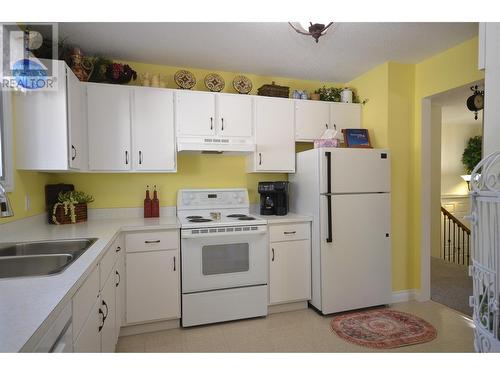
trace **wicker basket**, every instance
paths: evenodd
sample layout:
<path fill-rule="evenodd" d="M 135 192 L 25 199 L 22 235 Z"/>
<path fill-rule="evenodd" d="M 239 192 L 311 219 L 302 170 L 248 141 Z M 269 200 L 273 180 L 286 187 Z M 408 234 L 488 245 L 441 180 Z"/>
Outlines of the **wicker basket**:
<path fill-rule="evenodd" d="M 267 84 L 262 86 L 257 90 L 258 94 L 258 95 L 263 96 L 278 97 L 289 98 L 289 87 L 276 85 L 274 81 L 273 81 L 271 85 Z"/>
<path fill-rule="evenodd" d="M 72 224 L 69 208 L 66 216 L 64 212 L 64 205 L 59 205 L 56 210 L 55 214 L 57 223 L 52 221 L 54 220 L 50 220 L 55 224 Z M 75 205 L 75 209 L 76 223 L 85 222 L 87 221 L 87 203 L 80 203 Z"/>

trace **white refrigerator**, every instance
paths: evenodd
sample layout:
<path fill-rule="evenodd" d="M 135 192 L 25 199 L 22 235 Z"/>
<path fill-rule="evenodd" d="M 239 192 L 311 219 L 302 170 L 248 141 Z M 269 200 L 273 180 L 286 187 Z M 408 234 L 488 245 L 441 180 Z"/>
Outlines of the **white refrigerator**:
<path fill-rule="evenodd" d="M 328 314 L 367 307 L 388 304 L 391 300 L 391 234 L 390 155 L 388 150 L 376 149 L 320 148 L 297 153 L 296 174 L 289 174 L 290 188 L 290 207 L 292 212 L 313 216 L 312 233 L 312 297 L 311 304 L 324 314 Z"/>

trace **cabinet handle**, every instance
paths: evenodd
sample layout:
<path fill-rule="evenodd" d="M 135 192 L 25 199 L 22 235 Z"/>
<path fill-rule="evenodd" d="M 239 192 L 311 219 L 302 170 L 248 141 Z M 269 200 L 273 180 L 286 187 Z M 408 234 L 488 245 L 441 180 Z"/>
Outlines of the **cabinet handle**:
<path fill-rule="evenodd" d="M 139 151 L 139 164 L 142 164 L 142 151 Z"/>
<path fill-rule="evenodd" d="M 333 127 L 334 125 L 334 130 L 337 130 L 336 124 L 334 122 Z"/>
<path fill-rule="evenodd" d="M 221 130 L 224 131 L 224 120 L 222 117 L 221 121 L 222 123 Z"/>
<path fill-rule="evenodd" d="M 144 241 L 146 244 L 160 243 L 162 241 L 158 240 L 148 240 Z"/>
<path fill-rule="evenodd" d="M 213 130 L 213 117 L 210 117 L 210 130 Z"/>
<path fill-rule="evenodd" d="M 128 166 L 129 160 L 128 155 L 128 151 L 125 151 L 125 164 L 127 164 Z"/>
<path fill-rule="evenodd" d="M 273 263 L 275 259 L 275 251 L 273 247 L 272 249 L 272 259 Z"/>
<path fill-rule="evenodd" d="M 103 315 L 102 316 L 102 324 L 99 326 L 98 331 L 99 332 L 101 332 L 102 328 L 103 328 L 105 319 L 103 311 L 100 307 L 99 309 L 99 314 Z"/>
<path fill-rule="evenodd" d="M 326 122 L 325 126 L 327 130 L 328 128 L 328 124 Z"/>
<path fill-rule="evenodd" d="M 121 251 L 121 247 L 119 245 L 118 247 L 117 245 L 116 250 L 117 253 Z"/>
<path fill-rule="evenodd" d="M 284 231 L 284 234 L 287 235 L 296 234 L 296 231 Z"/>
<path fill-rule="evenodd" d="M 75 160 L 77 155 L 77 153 L 76 149 L 74 145 L 71 145 L 72 151 L 72 155 L 71 160 Z"/>
<path fill-rule="evenodd" d="M 118 280 L 116 284 L 114 285 L 117 287 L 118 287 L 121 281 L 121 276 L 118 271 L 115 271 L 116 275 L 118 276 Z"/>
<path fill-rule="evenodd" d="M 176 271 L 176 258 L 174 255 L 173 260 L 173 271 Z"/>
<path fill-rule="evenodd" d="M 102 305 L 106 307 L 106 313 L 107 314 L 103 315 L 103 322 L 105 321 L 108 316 L 109 312 L 108 306 L 106 302 L 103 299 L 102 301 Z"/>
<path fill-rule="evenodd" d="M 259 165 L 262 165 L 262 155 L 263 154 L 259 153 Z"/>

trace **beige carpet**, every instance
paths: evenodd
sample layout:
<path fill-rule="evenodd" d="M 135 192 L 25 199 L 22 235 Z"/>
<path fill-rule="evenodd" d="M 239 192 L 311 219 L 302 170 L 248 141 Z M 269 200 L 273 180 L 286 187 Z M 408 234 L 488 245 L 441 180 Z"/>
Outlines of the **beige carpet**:
<path fill-rule="evenodd" d="M 431 257 L 431 299 L 436 302 L 443 304 L 464 314 L 472 317 L 472 308 L 469 307 L 469 298 L 472 294 L 472 278 L 468 276 L 467 267 L 448 262 L 438 258 Z"/>

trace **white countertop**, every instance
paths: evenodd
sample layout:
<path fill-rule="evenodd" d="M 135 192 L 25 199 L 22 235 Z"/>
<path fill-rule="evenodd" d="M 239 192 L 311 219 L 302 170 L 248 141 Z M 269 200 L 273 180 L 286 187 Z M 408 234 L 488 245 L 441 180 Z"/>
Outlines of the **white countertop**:
<path fill-rule="evenodd" d="M 281 216 L 273 215 L 260 215 L 256 213 L 253 213 L 253 217 L 254 216 L 261 218 L 267 221 L 269 225 L 275 224 L 294 223 L 305 222 L 309 222 L 313 220 L 312 216 L 296 214 L 294 213 L 289 213 L 286 215 Z"/>
<path fill-rule="evenodd" d="M 180 224 L 175 216 L 164 217 L 152 219 L 130 218 L 95 219 L 85 223 L 57 226 L 44 223 L 45 215 L 39 217 L 31 218 L 8 224 L 0 225 L 0 242 L 9 242 L 49 240 L 81 238 L 99 238 L 94 244 L 61 274 L 49 276 L 5 279 L 0 279 L 0 352 L 13 352 L 33 350 L 35 345 L 59 313 L 82 283 L 95 264 L 100 260 L 106 247 L 120 231 L 162 230 L 180 228 Z"/>

